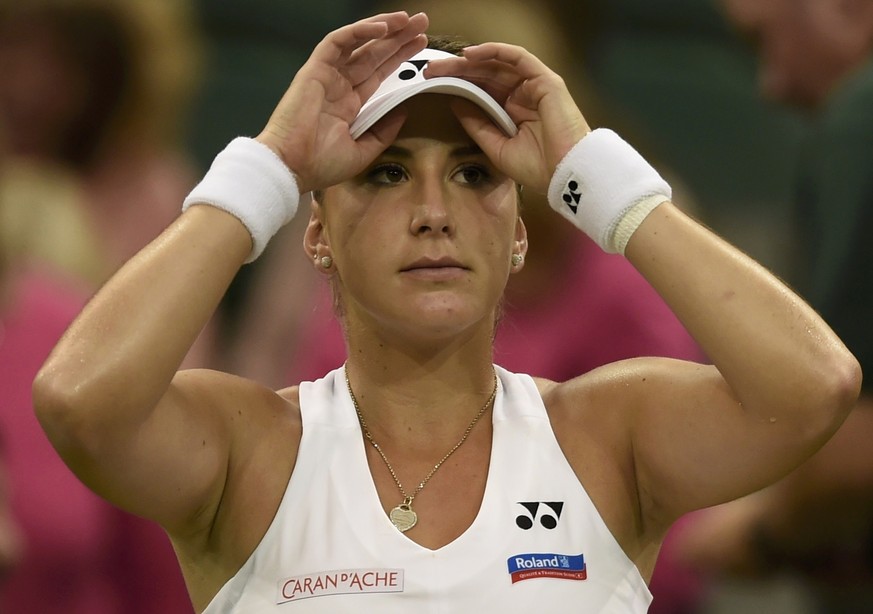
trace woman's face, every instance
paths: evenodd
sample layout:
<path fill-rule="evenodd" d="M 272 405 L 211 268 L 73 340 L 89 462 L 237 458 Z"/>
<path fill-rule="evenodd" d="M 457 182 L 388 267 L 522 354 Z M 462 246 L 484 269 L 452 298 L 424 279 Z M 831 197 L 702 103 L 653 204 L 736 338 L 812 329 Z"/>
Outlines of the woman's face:
<path fill-rule="evenodd" d="M 351 180 L 326 190 L 316 210 L 317 221 L 307 232 L 317 234 L 322 246 L 318 256 L 328 253 L 333 258 L 335 281 L 342 303 L 346 327 L 352 334 L 357 326 L 431 339 L 481 330 L 492 332 L 496 310 L 508 278 L 513 253 L 525 254 L 526 242 L 525 229 L 518 215 L 518 203 L 514 181 L 499 172 L 465 132 L 450 109 L 448 96 L 427 94 L 418 96 L 404 104 L 408 117 L 396 141 L 362 173 Z"/>

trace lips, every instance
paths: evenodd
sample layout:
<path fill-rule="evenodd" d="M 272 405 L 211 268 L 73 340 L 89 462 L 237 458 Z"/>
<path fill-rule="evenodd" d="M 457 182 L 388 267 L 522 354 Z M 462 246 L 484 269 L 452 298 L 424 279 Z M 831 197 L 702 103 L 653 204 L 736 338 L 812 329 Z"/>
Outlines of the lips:
<path fill-rule="evenodd" d="M 441 284 L 458 281 L 465 277 L 470 270 L 458 261 L 449 257 L 432 258 L 426 257 L 415 261 L 401 269 L 401 274 L 404 278 L 420 282 Z"/>
<path fill-rule="evenodd" d="M 402 269 L 401 272 L 409 272 L 423 270 L 456 269 L 467 270 L 467 268 L 458 261 L 448 257 L 434 258 L 425 257 L 417 260 Z"/>

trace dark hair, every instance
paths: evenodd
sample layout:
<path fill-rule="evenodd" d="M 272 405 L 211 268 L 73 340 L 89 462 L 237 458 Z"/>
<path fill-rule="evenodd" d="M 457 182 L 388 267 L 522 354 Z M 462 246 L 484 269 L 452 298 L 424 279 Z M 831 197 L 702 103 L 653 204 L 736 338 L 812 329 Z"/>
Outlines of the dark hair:
<path fill-rule="evenodd" d="M 444 35 L 427 35 L 428 41 L 427 48 L 446 52 L 458 56 L 462 55 L 463 49 L 472 45 L 472 43 L 456 36 Z"/>

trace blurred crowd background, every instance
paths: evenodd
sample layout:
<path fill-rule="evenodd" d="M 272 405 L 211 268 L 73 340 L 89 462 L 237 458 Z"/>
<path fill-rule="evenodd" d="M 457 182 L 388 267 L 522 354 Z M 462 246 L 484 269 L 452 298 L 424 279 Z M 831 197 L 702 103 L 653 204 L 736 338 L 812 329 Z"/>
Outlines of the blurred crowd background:
<path fill-rule="evenodd" d="M 238 135 L 255 136 L 314 45 L 335 27 L 382 10 L 428 11 L 435 33 L 457 35 L 472 42 L 495 40 L 525 45 L 565 78 L 592 126 L 612 126 L 639 149 L 672 181 L 678 204 L 797 287 L 817 307 L 842 319 L 835 327 L 859 356 L 871 350 L 869 252 L 873 191 L 873 67 L 859 27 L 872 0 L 539 0 L 326 1 L 280 0 L 0 0 L 0 569 L 0 613 L 130 614 L 192 612 L 171 548 L 159 528 L 100 502 L 71 475 L 49 447 L 30 409 L 30 382 L 60 334 L 97 286 L 176 217 L 182 200 L 224 145 Z M 870 410 L 859 407 L 847 432 L 821 460 L 765 493 L 682 519 L 668 538 L 652 584 L 654 613 L 709 614 L 728 612 L 812 614 L 873 611 L 873 459 L 869 458 Z M 507 290 L 507 313 L 497 337 L 496 361 L 510 368 L 562 380 L 603 363 L 637 354 L 706 360 L 685 331 L 624 259 L 603 254 L 532 195 L 526 196 L 525 217 L 532 237 L 529 261 Z M 242 270 L 216 315 L 186 360 L 186 365 L 230 370 L 280 388 L 342 364 L 344 349 L 328 291 L 300 248 L 305 215 L 282 230 L 260 260 Z M 823 36 L 858 43 L 850 93 L 840 80 L 820 104 L 793 104 L 760 69 L 770 53 L 814 71 L 816 61 L 755 29 L 767 19 L 759 9 L 782 7 L 792 15 L 827 3 L 858 11 L 858 18 L 832 23 L 828 14 L 813 14 L 810 23 L 829 27 Z M 817 41 L 790 19 L 775 27 L 777 36 L 796 26 L 804 49 Z M 844 104 L 826 111 L 839 93 Z"/>

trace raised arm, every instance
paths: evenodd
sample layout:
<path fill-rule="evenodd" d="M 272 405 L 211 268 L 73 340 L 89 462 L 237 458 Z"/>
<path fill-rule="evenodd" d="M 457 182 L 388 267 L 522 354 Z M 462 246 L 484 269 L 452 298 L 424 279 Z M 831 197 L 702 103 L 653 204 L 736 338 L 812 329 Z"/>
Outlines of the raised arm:
<path fill-rule="evenodd" d="M 565 398 L 584 400 L 621 416 L 620 449 L 629 451 L 623 462 L 637 494 L 643 528 L 656 536 L 682 513 L 737 497 L 773 482 L 815 452 L 839 426 L 857 397 L 861 374 L 856 360 L 817 314 L 769 272 L 671 205 L 669 187 L 641 157 L 619 138 L 605 129 L 591 132 L 560 78 L 522 48 L 492 43 L 469 48 L 464 57 L 431 63 L 429 75 L 458 75 L 476 80 L 500 98 L 520 129 L 517 137 L 504 137 L 474 106 L 459 102 L 455 108 L 466 129 L 501 170 L 527 186 L 548 193 L 551 206 L 609 251 L 623 253 L 667 302 L 712 361 L 714 366 L 648 359 L 619 364 L 567 386 Z"/>
<path fill-rule="evenodd" d="M 60 341 L 34 382 L 35 410 L 50 439 L 72 469 L 95 491 L 132 512 L 157 520 L 172 531 L 209 528 L 236 459 L 245 459 L 258 447 L 257 435 L 275 430 L 278 416 L 289 411 L 282 397 L 255 384 L 227 375 L 202 371 L 177 373 L 180 363 L 243 263 L 252 258 L 281 223 L 292 216 L 300 192 L 323 187 L 359 172 L 395 135 L 403 118 L 394 118 L 355 142 L 349 135 L 349 126 L 361 105 L 389 72 L 424 46 L 427 17 L 399 12 L 377 16 L 334 31 L 321 42 L 298 73 L 258 140 L 245 140 L 243 153 L 221 154 L 213 167 L 223 164 L 220 178 L 211 170 L 184 212 L 164 233 L 126 264 L 97 294 Z M 281 210 L 271 228 L 261 223 L 271 212 L 258 210 L 266 201 Z M 245 173 L 254 181 L 245 185 Z"/>
<path fill-rule="evenodd" d="M 636 231 L 627 246 L 627 256 L 661 294 L 708 355 L 715 368 L 684 364 L 661 372 L 650 385 L 639 383 L 640 406 L 633 432 L 635 455 L 641 460 L 638 481 L 666 522 L 686 511 L 736 498 L 776 481 L 817 451 L 842 423 L 858 396 L 861 371 L 853 356 L 816 313 L 769 272 L 677 210 L 667 202 L 655 209 Z"/>

